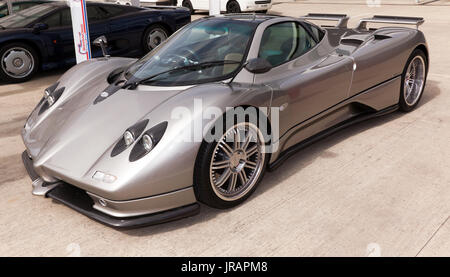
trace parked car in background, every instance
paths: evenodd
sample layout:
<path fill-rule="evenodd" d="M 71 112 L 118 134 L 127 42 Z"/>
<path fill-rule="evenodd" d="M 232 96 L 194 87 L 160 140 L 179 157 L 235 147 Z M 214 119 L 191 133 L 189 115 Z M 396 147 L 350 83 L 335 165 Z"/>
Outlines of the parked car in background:
<path fill-rule="evenodd" d="M 172 6 L 176 6 L 177 2 L 177 0 L 140 0 L 140 4 L 141 6 L 158 5 Z M 128 5 L 133 5 L 133 0 L 117 0 L 116 2 L 117 4 Z"/>
<path fill-rule="evenodd" d="M 53 2 L 35 6 L 0 19 L 0 79 L 9 82 L 21 82 L 29 79 L 40 69 L 48 69 L 75 64 L 74 40 L 73 36 L 70 9 L 65 2 Z M 126 6 L 105 3 L 87 2 L 87 11 L 91 44 L 94 39 L 102 35 L 106 36 L 108 43 L 108 53 L 114 56 L 122 56 L 135 57 L 143 55 L 157 46 L 178 29 L 190 22 L 191 18 L 188 10 L 184 8 L 160 8 L 156 9 Z M 100 48 L 92 45 L 92 57 L 101 56 L 102 52 Z"/>
<path fill-rule="evenodd" d="M 163 5 L 176 6 L 177 4 L 177 0 L 141 0 L 140 2 L 143 4 L 148 4 Z"/>
<path fill-rule="evenodd" d="M 252 12 L 267 12 L 271 8 L 272 4 L 272 0 L 259 0 L 261 1 L 253 0 L 221 0 L 221 11 L 229 13 Z M 190 9 L 192 14 L 196 10 L 209 10 L 209 0 L 178 0 L 177 3 L 179 5 Z"/>
<path fill-rule="evenodd" d="M 20 1 L 12 2 L 12 8 L 13 12 L 17 12 L 43 3 L 47 3 L 51 1 L 46 1 L 36 0 L 34 1 Z M 0 3 L 0 18 L 1 18 L 10 14 L 9 13 L 8 7 L 6 2 L 2 1 Z"/>

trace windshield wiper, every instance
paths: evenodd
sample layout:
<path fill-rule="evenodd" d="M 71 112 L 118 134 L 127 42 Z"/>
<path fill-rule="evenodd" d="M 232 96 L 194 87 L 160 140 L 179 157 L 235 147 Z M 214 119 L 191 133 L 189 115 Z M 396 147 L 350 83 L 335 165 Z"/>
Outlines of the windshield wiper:
<path fill-rule="evenodd" d="M 238 64 L 242 63 L 239 61 L 227 60 L 223 60 L 221 61 L 211 61 L 200 63 L 174 68 L 170 70 L 164 71 L 150 76 L 142 79 L 134 80 L 132 80 L 136 78 L 131 78 L 124 84 L 122 88 L 127 89 L 135 89 L 139 84 L 148 83 L 153 79 L 161 75 L 162 75 L 178 71 L 189 70 L 200 70 L 206 68 L 211 67 L 228 64 Z"/>

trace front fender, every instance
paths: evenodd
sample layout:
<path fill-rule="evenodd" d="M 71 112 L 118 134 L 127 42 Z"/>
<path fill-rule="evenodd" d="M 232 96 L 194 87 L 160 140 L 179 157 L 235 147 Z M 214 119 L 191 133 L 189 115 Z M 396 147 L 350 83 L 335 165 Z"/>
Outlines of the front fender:
<path fill-rule="evenodd" d="M 214 116 L 208 112 L 208 108 L 214 107 L 215 110 L 224 112 L 227 108 L 243 105 L 252 105 L 257 106 L 270 105 L 271 91 L 268 87 L 261 87 L 257 89 L 247 86 L 220 84 L 208 84 L 190 88 L 186 90 L 157 107 L 146 116 L 149 120 L 148 129 L 164 121 L 168 122 L 167 128 L 159 144 L 149 153 L 137 161 L 130 162 L 129 157 L 132 147 L 115 157 L 105 157 L 95 166 L 96 170 L 100 170 L 120 175 L 116 182 L 92 192 L 109 199 L 116 200 L 125 200 L 146 197 L 174 191 L 193 186 L 194 164 L 203 139 L 203 135 L 222 113 L 218 113 Z"/>

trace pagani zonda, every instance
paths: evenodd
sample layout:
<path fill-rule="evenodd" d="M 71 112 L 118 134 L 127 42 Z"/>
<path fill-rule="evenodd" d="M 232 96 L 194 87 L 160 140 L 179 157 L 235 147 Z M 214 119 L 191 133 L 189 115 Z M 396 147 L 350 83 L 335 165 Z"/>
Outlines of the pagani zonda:
<path fill-rule="evenodd" d="M 302 18 L 255 15 L 229 15 L 204 18 L 186 26 L 142 59 L 114 58 L 105 57 L 84 62 L 72 68 L 44 92 L 44 96 L 26 122 L 22 134 L 26 150 L 23 155 L 24 164 L 33 180 L 33 193 L 53 198 L 96 220 L 115 227 L 134 227 L 158 223 L 195 214 L 199 209 L 198 201 L 217 208 L 233 207 L 244 201 L 255 189 L 267 168 L 272 169 L 296 150 L 349 124 L 397 110 L 410 111 L 416 107 L 424 89 L 428 67 L 428 48 L 423 33 L 417 29 L 398 27 L 366 28 L 368 23 L 396 23 L 420 25 L 424 20 L 420 18 L 377 16 L 362 20 L 357 28 L 348 28 L 346 15 L 310 14 Z M 309 22 L 314 19 L 339 21 L 338 26 L 321 28 Z"/>

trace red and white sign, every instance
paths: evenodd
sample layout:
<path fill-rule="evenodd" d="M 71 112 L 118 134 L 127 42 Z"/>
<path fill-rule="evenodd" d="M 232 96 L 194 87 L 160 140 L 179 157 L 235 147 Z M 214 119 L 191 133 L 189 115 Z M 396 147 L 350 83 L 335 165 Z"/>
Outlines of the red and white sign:
<path fill-rule="evenodd" d="M 86 4 L 85 0 L 67 0 L 70 6 L 71 12 L 72 25 L 77 63 L 87 60 L 91 59 L 91 53 L 89 33 L 87 14 L 86 8 Z"/>

